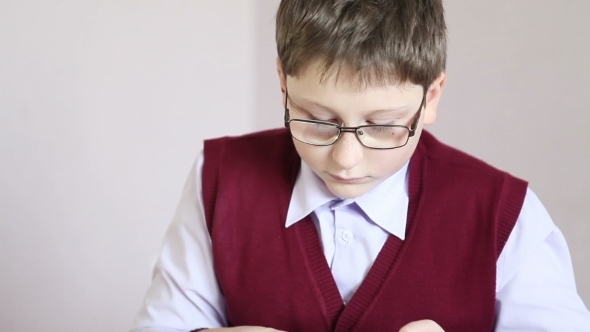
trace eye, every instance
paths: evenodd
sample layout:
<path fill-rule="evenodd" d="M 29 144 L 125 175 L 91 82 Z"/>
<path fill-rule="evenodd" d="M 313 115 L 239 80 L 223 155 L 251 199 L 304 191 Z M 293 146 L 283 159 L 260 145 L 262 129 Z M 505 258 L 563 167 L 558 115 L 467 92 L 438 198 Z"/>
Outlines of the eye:
<path fill-rule="evenodd" d="M 336 124 L 339 124 L 339 121 L 337 119 L 333 119 L 318 117 L 314 116 L 310 114 L 310 119 L 313 120 L 317 121 L 328 122 Z"/>
<path fill-rule="evenodd" d="M 337 124 L 337 125 L 341 123 L 338 119 L 331 117 L 331 114 L 327 114 L 323 115 L 325 113 L 320 111 L 318 112 L 309 110 L 294 103 L 290 100 L 290 109 L 296 113 L 298 118 L 303 119 L 317 121 L 327 122 Z"/>
<path fill-rule="evenodd" d="M 308 111 L 302 109 L 302 113 L 305 114 L 306 118 L 310 120 L 318 121 L 327 122 L 338 124 L 340 120 L 331 117 L 329 116 L 323 116 L 315 114 L 314 115 L 315 112 Z"/>
<path fill-rule="evenodd" d="M 367 124 L 372 125 L 395 125 L 396 120 L 371 120 L 367 121 Z"/>

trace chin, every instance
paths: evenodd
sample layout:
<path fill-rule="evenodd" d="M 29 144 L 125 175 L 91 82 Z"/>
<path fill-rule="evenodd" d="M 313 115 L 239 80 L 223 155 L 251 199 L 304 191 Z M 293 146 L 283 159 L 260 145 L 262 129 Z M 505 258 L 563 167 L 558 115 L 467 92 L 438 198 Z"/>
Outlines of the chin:
<path fill-rule="evenodd" d="M 346 184 L 336 184 L 332 183 L 327 186 L 330 191 L 335 195 L 341 198 L 348 199 L 353 199 L 359 197 L 363 195 L 372 188 L 366 184 L 352 184 L 354 185 Z"/>

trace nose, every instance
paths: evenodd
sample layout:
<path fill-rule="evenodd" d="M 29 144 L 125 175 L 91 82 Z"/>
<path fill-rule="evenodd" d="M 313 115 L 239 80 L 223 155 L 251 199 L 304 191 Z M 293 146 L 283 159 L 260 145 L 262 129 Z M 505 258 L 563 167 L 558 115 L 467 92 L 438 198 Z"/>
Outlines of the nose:
<path fill-rule="evenodd" d="M 349 170 L 353 168 L 359 164 L 363 159 L 364 148 L 357 138 L 355 132 L 343 132 L 337 142 L 333 145 L 332 156 L 333 160 L 340 169 L 345 170 Z"/>

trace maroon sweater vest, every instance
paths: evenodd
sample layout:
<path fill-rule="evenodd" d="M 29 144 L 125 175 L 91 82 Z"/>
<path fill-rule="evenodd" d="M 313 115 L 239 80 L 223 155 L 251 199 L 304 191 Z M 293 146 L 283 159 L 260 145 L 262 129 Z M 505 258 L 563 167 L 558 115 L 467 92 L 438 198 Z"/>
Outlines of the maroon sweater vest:
<path fill-rule="evenodd" d="M 528 184 L 439 142 L 430 133 L 424 132 L 409 165 L 409 201 L 405 242 L 390 235 L 364 280 L 350 301 L 344 305 L 323 253 L 318 234 L 310 216 L 285 229 L 286 216 L 292 190 L 301 164 L 288 131 L 281 129 L 234 138 L 225 138 L 207 141 L 204 148 L 205 162 L 203 169 L 203 198 L 207 223 L 212 241 L 214 266 L 226 303 L 226 315 L 230 326 L 249 325 L 271 327 L 287 331 L 396 331 L 409 322 L 424 319 L 433 319 L 447 331 L 493 331 L 495 316 L 496 261 L 519 215 Z"/>

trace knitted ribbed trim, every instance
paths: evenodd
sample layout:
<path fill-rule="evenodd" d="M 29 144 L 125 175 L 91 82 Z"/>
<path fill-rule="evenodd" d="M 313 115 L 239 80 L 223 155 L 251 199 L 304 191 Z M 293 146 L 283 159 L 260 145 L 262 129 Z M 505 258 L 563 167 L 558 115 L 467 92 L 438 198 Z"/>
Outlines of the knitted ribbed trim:
<path fill-rule="evenodd" d="M 528 183 L 519 179 L 515 179 L 506 173 L 503 179 L 504 184 L 498 207 L 498 211 L 496 249 L 497 258 L 499 257 L 514 227 L 522 209 L 522 208 L 526 194 L 526 188 L 528 187 Z"/>
<path fill-rule="evenodd" d="M 324 314 L 329 331 L 334 329 L 333 325 L 344 308 L 343 301 L 323 252 L 318 233 L 311 217 L 309 216 L 293 225 L 299 238 L 308 274 L 311 282 Z"/>
<path fill-rule="evenodd" d="M 226 138 L 215 141 L 205 141 L 203 154 L 207 156 L 207 160 L 204 164 L 202 173 L 209 176 L 202 176 L 202 194 L 205 218 L 209 233 L 212 233 L 212 225 L 214 218 L 214 213 L 216 202 L 218 187 L 218 183 L 219 171 L 218 167 L 219 161 L 224 152 Z"/>

